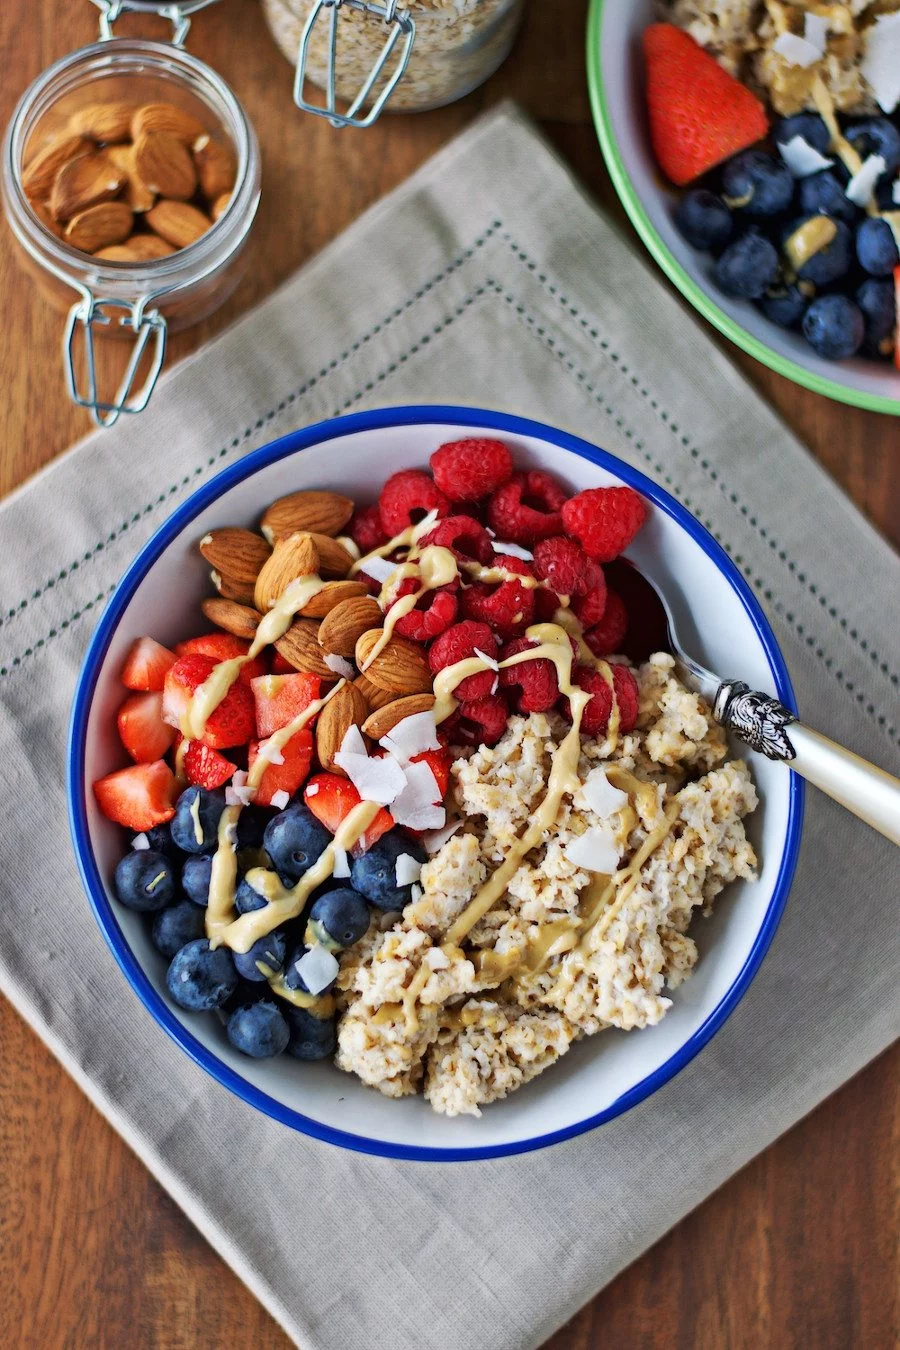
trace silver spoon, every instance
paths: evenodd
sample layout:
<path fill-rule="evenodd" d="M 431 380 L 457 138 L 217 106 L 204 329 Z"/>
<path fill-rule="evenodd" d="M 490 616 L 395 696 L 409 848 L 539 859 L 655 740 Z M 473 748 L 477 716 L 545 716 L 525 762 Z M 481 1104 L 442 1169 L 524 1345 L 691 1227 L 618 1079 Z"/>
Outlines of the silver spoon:
<path fill-rule="evenodd" d="M 800 722 L 783 704 L 773 697 L 752 689 L 740 679 L 720 679 L 690 656 L 679 639 L 672 609 L 663 591 L 642 568 L 633 568 L 655 593 L 665 615 L 670 649 L 686 681 L 707 700 L 716 721 L 755 751 L 783 763 L 882 834 L 900 846 L 900 780 Z"/>

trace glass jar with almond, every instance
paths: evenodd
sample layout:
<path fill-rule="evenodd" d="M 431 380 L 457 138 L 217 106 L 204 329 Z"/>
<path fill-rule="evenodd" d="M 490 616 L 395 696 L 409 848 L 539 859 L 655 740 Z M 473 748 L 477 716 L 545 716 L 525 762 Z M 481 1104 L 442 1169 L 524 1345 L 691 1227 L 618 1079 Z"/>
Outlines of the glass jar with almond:
<path fill-rule="evenodd" d="M 64 351 L 66 380 L 72 399 L 90 410 L 98 425 L 111 425 L 122 414 L 142 411 L 163 365 L 167 334 L 206 318 L 230 295 L 244 271 L 246 245 L 259 200 L 260 164 L 256 136 L 239 101 L 216 73 L 179 46 L 187 26 L 185 12 L 202 4 L 181 4 L 174 43 L 113 37 L 108 4 L 103 3 L 105 39 L 62 58 L 38 77 L 22 97 L 7 130 L 3 149 L 2 188 L 4 207 L 24 265 L 43 295 L 67 317 Z M 94 338 L 105 333 L 133 343 L 119 390 L 99 391 L 95 373 Z M 168 6 L 133 0 L 120 8 L 173 10 Z"/>

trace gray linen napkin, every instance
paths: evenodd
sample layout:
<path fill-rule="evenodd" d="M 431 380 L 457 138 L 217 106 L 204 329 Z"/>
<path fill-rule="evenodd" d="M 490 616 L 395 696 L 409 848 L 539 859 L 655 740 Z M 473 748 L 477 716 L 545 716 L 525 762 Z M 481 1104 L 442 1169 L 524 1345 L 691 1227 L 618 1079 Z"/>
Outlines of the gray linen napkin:
<path fill-rule="evenodd" d="M 496 1350 L 535 1346 L 698 1202 L 887 1045 L 897 1027 L 895 898 L 897 856 L 883 840 L 813 793 L 795 888 L 773 949 L 744 1001 L 707 1049 L 652 1099 L 597 1131 L 540 1154 L 461 1166 L 401 1164 L 342 1153 L 264 1119 L 199 1072 L 157 1028 L 125 984 L 94 925 L 69 855 L 62 784 L 68 706 L 82 654 L 105 597 L 137 549 L 177 503 L 218 468 L 295 426 L 361 406 L 419 401 L 497 405 L 574 429 L 659 479 L 714 530 L 754 586 L 774 622 L 806 716 L 861 753 L 897 770 L 898 633 L 884 602 L 898 594 L 898 561 L 640 259 L 632 253 L 516 111 L 504 109 L 476 125 L 243 321 L 167 377 L 146 414 L 87 440 L 8 501 L 0 513 L 0 754 L 5 770 L 0 968 L 2 989 L 218 1250 L 301 1345 L 317 1350 L 364 1346 Z M 34 822 L 59 846 L 38 856 Z"/>

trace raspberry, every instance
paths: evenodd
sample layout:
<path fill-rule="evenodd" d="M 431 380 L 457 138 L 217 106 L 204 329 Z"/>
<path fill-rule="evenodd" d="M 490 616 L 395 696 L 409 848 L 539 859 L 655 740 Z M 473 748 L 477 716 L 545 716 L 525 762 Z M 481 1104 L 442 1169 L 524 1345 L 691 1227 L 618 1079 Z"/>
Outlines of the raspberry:
<path fill-rule="evenodd" d="M 554 622 L 560 605 L 560 597 L 553 591 L 542 587 L 533 592 L 535 600 L 535 619 L 540 622 Z"/>
<path fill-rule="evenodd" d="M 476 648 L 488 656 L 496 658 L 499 648 L 498 639 L 487 624 L 463 621 L 450 627 L 434 641 L 428 652 L 429 666 L 435 676 L 442 670 L 474 655 Z M 489 669 L 467 677 L 456 687 L 455 695 L 459 701 L 482 700 L 490 695 L 494 685 L 495 672 Z"/>
<path fill-rule="evenodd" d="M 600 562 L 611 562 L 628 546 L 646 520 L 647 508 L 642 498 L 630 487 L 585 489 L 566 502 L 562 509 L 563 524 L 567 532 L 577 538 L 589 556 Z"/>
<path fill-rule="evenodd" d="M 518 580 L 506 580 L 498 585 L 475 583 L 462 591 L 462 611 L 466 618 L 489 625 L 503 639 L 513 638 L 533 621 L 535 606 L 535 590 L 524 586 Z M 511 556 L 506 556 L 495 562 L 506 571 L 530 577 L 531 571 L 527 563 Z"/>
<path fill-rule="evenodd" d="M 457 597 L 451 591 L 442 589 L 422 596 L 416 607 L 397 621 L 395 631 L 400 635 L 419 642 L 427 642 L 445 632 L 456 620 L 458 609 Z M 409 592 L 406 587 L 401 587 L 398 596 Z M 416 589 L 414 581 L 411 588 Z"/>
<path fill-rule="evenodd" d="M 585 735 L 598 736 L 606 732 L 612 708 L 612 692 L 603 675 L 590 667 L 578 666 L 573 673 L 573 681 L 577 686 L 593 695 L 582 716 L 581 730 Z M 637 683 L 629 667 L 615 664 L 612 668 L 614 689 L 620 717 L 619 732 L 627 732 L 633 729 L 637 720 L 639 699 Z"/>
<path fill-rule="evenodd" d="M 512 457 L 506 445 L 499 441 L 485 438 L 471 438 L 444 444 L 429 459 L 437 486 L 452 499 L 460 502 L 475 501 L 486 496 L 507 481 L 513 474 Z"/>
<path fill-rule="evenodd" d="M 637 722 L 639 707 L 639 691 L 636 679 L 631 669 L 623 665 L 613 665 L 614 688 L 620 716 L 620 731 L 626 733 L 633 730 Z"/>
<path fill-rule="evenodd" d="M 596 583 L 597 565 L 592 563 L 580 546 L 575 541 L 562 536 L 537 541 L 534 551 L 534 571 L 537 576 L 548 583 L 558 594 L 573 596 L 585 594 Z"/>
<path fill-rule="evenodd" d="M 596 624 L 600 623 L 606 611 L 609 593 L 607 589 L 605 578 L 601 568 L 596 564 L 591 564 L 597 569 L 598 579 L 592 587 L 583 594 L 575 598 L 572 605 L 573 611 L 585 628 L 591 628 Z"/>
<path fill-rule="evenodd" d="M 546 712 L 555 704 L 559 696 L 559 686 L 556 668 L 551 660 L 541 658 L 536 660 L 523 662 L 500 670 L 500 683 L 502 688 L 516 689 L 520 691 L 516 701 L 516 709 L 523 714 Z M 501 661 L 539 645 L 527 638 L 519 638 L 505 645 L 501 653 Z"/>
<path fill-rule="evenodd" d="M 501 539 L 526 545 L 562 533 L 563 525 L 560 512 L 567 494 L 552 476 L 542 471 L 514 474 L 512 479 L 494 492 L 488 503 L 488 518 L 490 526 Z"/>
<path fill-rule="evenodd" d="M 360 550 L 361 555 L 366 555 L 386 543 L 390 537 L 383 525 L 379 508 L 376 503 L 354 513 L 348 528 L 348 533 Z"/>
<path fill-rule="evenodd" d="M 473 559 L 484 565 L 489 564 L 493 558 L 493 547 L 491 539 L 483 525 L 466 514 L 449 515 L 440 521 L 428 535 L 420 541 L 420 546 L 435 545 L 449 548 L 458 559 Z"/>
<path fill-rule="evenodd" d="M 606 605 L 601 619 L 585 633 L 585 641 L 595 656 L 603 657 L 622 650 L 622 646 L 629 624 L 629 617 L 621 597 L 614 590 L 608 590 L 606 596 Z M 580 615 L 583 623 L 587 621 Z"/>
<path fill-rule="evenodd" d="M 479 699 L 463 701 L 459 709 L 459 719 L 454 728 L 456 743 L 491 746 L 495 745 L 502 737 L 506 728 L 509 714 L 505 702 L 498 694 Z"/>
<path fill-rule="evenodd" d="M 399 534 L 437 508 L 439 518 L 450 514 L 451 504 L 447 497 L 435 484 L 429 475 L 423 470 L 405 470 L 392 475 L 383 486 L 379 500 L 379 506 L 382 524 L 390 537 Z"/>

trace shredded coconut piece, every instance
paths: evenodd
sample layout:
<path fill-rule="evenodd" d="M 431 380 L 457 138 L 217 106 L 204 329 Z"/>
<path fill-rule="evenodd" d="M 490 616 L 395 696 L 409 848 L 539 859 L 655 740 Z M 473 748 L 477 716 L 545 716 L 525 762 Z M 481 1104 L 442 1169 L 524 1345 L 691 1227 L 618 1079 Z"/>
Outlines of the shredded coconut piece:
<path fill-rule="evenodd" d="M 804 16 L 804 40 L 816 50 L 820 59 L 825 53 L 828 31 L 828 23 L 826 19 L 818 15 L 807 12 Z"/>
<path fill-rule="evenodd" d="M 397 858 L 395 866 L 396 883 L 399 888 L 418 882 L 422 871 L 422 864 L 410 854 L 404 853 Z"/>
<path fill-rule="evenodd" d="M 846 197 L 863 209 L 870 200 L 872 193 L 879 178 L 885 171 L 887 166 L 885 160 L 882 156 L 874 154 L 868 156 L 861 166 L 857 173 L 852 176 L 845 190 Z"/>
<path fill-rule="evenodd" d="M 527 561 L 533 559 L 534 555 L 531 551 L 517 544 L 506 541 L 498 541 L 495 539 L 493 544 L 494 552 L 516 557 Z"/>
<path fill-rule="evenodd" d="M 589 871 L 611 874 L 617 870 L 621 854 L 612 831 L 604 827 L 591 827 L 583 834 L 575 837 L 566 844 L 564 851 L 566 858 L 577 866 Z"/>
<path fill-rule="evenodd" d="M 371 556 L 364 559 L 361 564 L 360 570 L 377 582 L 384 584 L 397 568 L 399 564 L 388 559 L 377 556 Z"/>
<path fill-rule="evenodd" d="M 405 785 L 392 802 L 392 815 L 396 823 L 411 829 L 434 829 L 442 827 L 446 821 L 445 808 L 440 804 L 441 792 L 433 772 L 427 762 L 410 763 L 405 770 Z"/>
<path fill-rule="evenodd" d="M 305 790 L 305 797 L 314 796 L 318 794 L 320 790 L 320 784 L 316 783 L 311 783 Z"/>
<path fill-rule="evenodd" d="M 324 662 L 329 669 L 342 678 L 349 680 L 353 679 L 355 675 L 355 671 L 353 665 L 346 658 L 335 653 L 329 653 L 324 656 Z"/>
<path fill-rule="evenodd" d="M 137 851 L 150 850 L 150 843 L 146 833 L 142 832 L 133 837 L 131 848 Z"/>
<path fill-rule="evenodd" d="M 866 50 L 861 65 L 861 73 L 873 91 L 876 101 L 884 113 L 891 114 L 900 102 L 900 13 L 879 14 L 866 36 Z"/>
<path fill-rule="evenodd" d="M 829 167 L 834 163 L 833 159 L 824 156 L 801 135 L 796 135 L 788 141 L 779 144 L 779 152 L 794 178 L 803 178 Z"/>
<path fill-rule="evenodd" d="M 590 810 L 603 820 L 622 808 L 628 801 L 627 793 L 614 787 L 608 780 L 605 769 L 601 766 L 590 771 L 581 788 L 581 797 Z"/>
<path fill-rule="evenodd" d="M 334 860 L 333 877 L 339 879 L 349 877 L 351 874 L 348 851 L 333 844 Z"/>
<path fill-rule="evenodd" d="M 778 37 L 771 48 L 790 65 L 806 68 L 813 64 L 820 59 L 821 54 L 813 43 L 802 37 L 786 31 Z"/>
<path fill-rule="evenodd" d="M 442 828 L 425 832 L 422 837 L 422 844 L 429 855 L 436 854 L 453 835 L 457 833 L 462 826 L 462 821 L 458 819 L 447 824 Z"/>
<path fill-rule="evenodd" d="M 337 977 L 339 970 L 339 964 L 333 954 L 318 944 L 314 944 L 304 955 L 295 962 L 294 968 L 301 977 L 309 993 L 316 995 L 327 989 Z"/>
<path fill-rule="evenodd" d="M 272 794 L 271 801 L 271 805 L 275 807 L 280 811 L 286 808 L 290 800 L 289 794 L 283 789 Z"/>
<path fill-rule="evenodd" d="M 498 661 L 484 652 L 476 646 L 473 650 L 474 656 L 483 661 L 486 667 L 496 672 L 500 669 Z"/>
<path fill-rule="evenodd" d="M 393 804 L 407 788 L 407 777 L 398 761 L 390 755 L 377 759 L 343 750 L 334 755 L 335 763 L 344 770 L 363 800 L 386 806 Z"/>
<path fill-rule="evenodd" d="M 442 748 L 437 736 L 435 719 L 433 711 L 428 710 L 403 718 L 378 743 L 403 763 L 429 751 Z"/>

